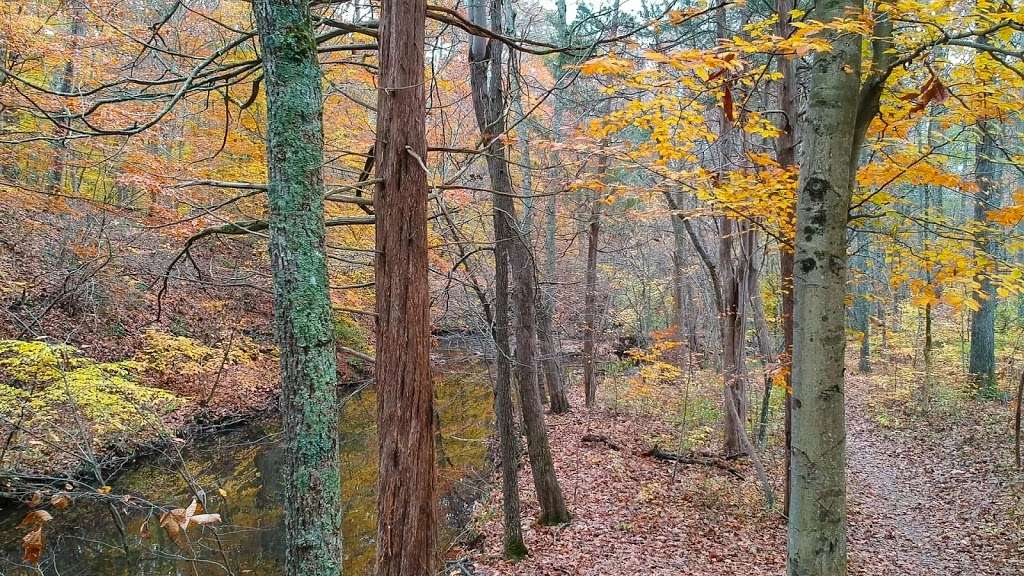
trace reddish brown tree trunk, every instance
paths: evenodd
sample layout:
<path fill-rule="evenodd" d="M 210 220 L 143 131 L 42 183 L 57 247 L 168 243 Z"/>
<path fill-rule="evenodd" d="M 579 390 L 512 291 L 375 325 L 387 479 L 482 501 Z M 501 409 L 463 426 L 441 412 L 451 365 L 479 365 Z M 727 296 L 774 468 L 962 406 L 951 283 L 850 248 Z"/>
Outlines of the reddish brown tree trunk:
<path fill-rule="evenodd" d="M 379 469 L 378 492 L 378 529 L 376 571 L 377 576 L 427 576 L 434 575 L 436 534 L 433 392 L 429 362 L 430 335 L 426 204 L 427 200 L 427 176 L 421 163 L 426 157 L 424 75 L 425 0 L 384 0 L 382 7 L 379 38 L 380 62 L 376 156 L 378 183 L 375 196 L 376 236 L 377 359 L 375 372 L 378 394 Z"/>

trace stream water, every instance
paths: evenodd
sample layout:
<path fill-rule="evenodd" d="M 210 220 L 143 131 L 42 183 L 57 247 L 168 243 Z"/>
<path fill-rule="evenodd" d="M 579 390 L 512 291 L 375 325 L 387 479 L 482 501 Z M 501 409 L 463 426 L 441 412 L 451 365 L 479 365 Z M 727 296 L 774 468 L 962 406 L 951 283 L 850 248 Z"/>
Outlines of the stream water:
<path fill-rule="evenodd" d="M 25 566 L 21 558 L 21 539 L 28 530 L 16 528 L 28 509 L 17 508 L 0 512 L 0 575 L 121 576 L 204 576 L 225 575 L 273 576 L 284 574 L 283 481 L 284 454 L 279 424 L 271 417 L 190 445 L 171 448 L 171 452 L 139 461 L 117 477 L 111 493 L 160 504 L 167 508 L 186 507 L 192 499 L 189 478 L 207 494 L 207 512 L 221 514 L 224 522 L 215 528 L 189 527 L 187 547 L 176 544 L 159 525 L 160 511 L 119 504 L 125 527 L 123 537 L 107 504 L 81 497 L 66 510 L 51 510 L 54 519 L 45 526 L 45 547 L 39 568 Z M 446 353 L 436 369 L 436 403 L 442 430 L 437 447 L 442 520 L 445 527 L 441 543 L 442 551 L 465 525 L 480 487 L 477 478 L 486 461 L 486 442 L 493 416 L 491 390 L 486 364 L 470 354 Z M 375 393 L 370 389 L 347 395 L 339 419 L 343 473 L 344 520 L 342 529 L 345 575 L 372 574 L 376 525 L 375 485 L 377 477 Z"/>

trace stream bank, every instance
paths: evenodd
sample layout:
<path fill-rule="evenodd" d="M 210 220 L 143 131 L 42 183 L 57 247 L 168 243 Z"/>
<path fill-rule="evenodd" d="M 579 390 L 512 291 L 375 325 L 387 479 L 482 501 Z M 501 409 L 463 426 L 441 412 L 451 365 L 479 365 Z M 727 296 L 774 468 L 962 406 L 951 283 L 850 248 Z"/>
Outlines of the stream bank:
<path fill-rule="evenodd" d="M 178 572 L 208 576 L 245 573 L 255 576 L 283 575 L 284 532 L 282 511 L 284 454 L 279 423 L 266 417 L 191 444 L 174 441 L 156 455 L 126 466 L 108 493 L 79 494 L 71 507 L 59 510 L 48 507 L 54 519 L 45 526 L 46 543 L 40 565 L 43 574 L 125 576 L 142 573 L 165 574 Z M 487 451 L 492 419 L 490 382 L 486 365 L 473 353 L 445 352 L 436 365 L 436 403 L 441 423 L 439 477 L 442 517 L 445 521 L 444 546 L 459 536 L 482 487 L 477 479 L 488 468 Z M 373 565 L 376 503 L 376 399 L 372 387 L 345 394 L 340 421 L 344 511 L 343 536 L 346 574 L 369 574 Z M 215 528 L 189 528 L 189 547 L 182 548 L 160 527 L 159 516 L 169 509 L 187 506 L 197 488 L 206 496 L 206 512 L 221 514 L 223 523 Z M 7 506 L 0 520 L 0 573 L 11 575 L 40 574 L 22 563 L 20 541 L 26 530 L 15 528 L 29 510 Z M 123 535 L 108 511 L 113 505 L 125 527 Z"/>

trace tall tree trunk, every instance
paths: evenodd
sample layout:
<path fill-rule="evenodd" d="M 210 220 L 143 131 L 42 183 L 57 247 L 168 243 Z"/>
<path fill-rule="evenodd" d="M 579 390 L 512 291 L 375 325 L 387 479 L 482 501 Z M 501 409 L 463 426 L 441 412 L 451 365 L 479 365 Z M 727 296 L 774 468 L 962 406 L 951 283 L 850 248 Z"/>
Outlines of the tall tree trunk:
<path fill-rule="evenodd" d="M 794 256 L 793 246 L 779 245 L 781 306 L 784 345 L 783 356 L 783 366 L 787 388 L 785 403 L 784 428 L 785 444 L 785 473 L 783 511 L 788 517 L 791 478 L 790 455 L 791 444 L 792 376 L 792 360 L 794 333 L 793 313 L 794 309 L 794 292 L 793 288 Z M 781 114 L 781 133 L 777 140 L 777 159 L 780 167 L 796 166 L 797 84 L 795 61 L 791 58 L 777 58 L 778 69 L 782 76 L 778 86 L 778 97 Z M 788 37 L 793 31 L 791 13 L 795 6 L 795 0 L 777 0 L 777 32 L 780 37 Z M 791 222 L 795 215 L 795 206 L 790 206 L 786 216 Z"/>
<path fill-rule="evenodd" d="M 750 232 L 748 224 L 721 217 L 719 265 L 723 278 L 725 307 L 722 316 L 722 373 L 724 381 L 724 400 L 733 404 L 724 411 L 723 418 L 725 426 L 724 452 L 729 455 L 745 452 L 742 437 L 746 435 L 746 419 L 748 408 L 745 367 L 745 342 L 747 287 L 746 274 Z M 734 242 L 739 241 L 738 255 L 734 254 Z"/>
<path fill-rule="evenodd" d="M 537 316 L 537 335 L 541 356 L 541 369 L 545 380 L 552 413 L 561 414 L 569 412 L 571 408 L 566 393 L 562 370 L 559 358 L 559 350 L 552 323 L 553 303 L 548 303 L 539 288 L 536 300 Z"/>
<path fill-rule="evenodd" d="M 767 437 L 768 420 L 770 411 L 770 401 L 773 384 L 770 371 L 770 367 L 776 363 L 776 353 L 772 342 L 769 328 L 766 317 L 760 283 L 760 267 L 753 255 L 747 260 L 748 266 L 747 278 L 748 286 L 748 296 L 750 303 L 755 335 L 760 353 L 764 386 L 757 429 L 756 442 L 757 447 L 763 447 Z M 756 229 L 752 229 L 751 248 L 757 248 L 758 242 Z"/>
<path fill-rule="evenodd" d="M 509 331 L 509 265 L 507 251 L 495 249 L 495 294 L 493 307 L 470 264 L 464 242 L 441 198 L 442 217 L 452 235 L 460 260 L 470 276 L 470 283 L 481 304 L 486 323 L 490 328 L 495 345 L 496 357 L 496 372 L 494 394 L 495 423 L 499 444 L 503 499 L 502 503 L 505 534 L 503 546 L 506 557 L 513 560 L 524 557 L 528 552 L 523 539 L 521 525 L 521 506 L 518 491 L 518 469 L 519 445 L 515 428 L 511 376 L 511 349 Z"/>
<path fill-rule="evenodd" d="M 507 236 L 505 221 L 495 210 L 495 316 L 492 329 L 496 347 L 495 413 L 501 459 L 504 532 L 503 550 L 506 558 L 513 559 L 521 558 L 528 553 L 521 531 L 521 510 L 518 489 L 518 462 L 519 452 L 513 412 L 511 378 L 512 353 L 509 332 L 509 257 L 507 244 L 496 239 Z"/>
<path fill-rule="evenodd" d="M 585 273 L 584 304 L 584 324 L 582 353 L 583 379 L 586 406 L 591 409 L 596 403 L 597 385 L 595 365 L 597 329 L 597 276 L 598 248 L 603 200 L 599 191 L 594 190 L 591 202 L 591 211 L 587 234 L 587 256 Z M 608 157 L 603 153 L 599 160 L 596 177 L 600 179 L 606 173 L 608 165 Z"/>
<path fill-rule="evenodd" d="M 503 44 L 474 36 L 470 44 L 470 75 L 474 108 L 482 139 L 488 152 L 487 162 L 493 193 L 496 258 L 509 258 L 514 284 L 513 303 L 516 313 L 515 371 L 527 440 L 527 447 L 535 486 L 541 510 L 540 522 L 544 524 L 567 523 L 569 516 L 553 465 L 538 384 L 536 366 L 536 291 L 535 268 L 526 239 L 518 228 L 505 145 L 500 137 L 506 130 L 505 99 L 502 76 Z M 491 0 L 486 10 L 481 0 L 476 0 L 469 6 L 470 18 L 475 24 L 495 30 L 502 30 L 502 0 Z"/>
<path fill-rule="evenodd" d="M 429 576 L 435 573 L 437 528 L 435 478 L 433 391 L 429 360 L 430 332 L 427 231 L 427 176 L 422 165 L 426 156 L 424 70 L 425 0 L 385 0 L 382 6 L 379 33 L 380 65 L 375 161 L 379 182 L 375 190 L 376 238 L 377 359 L 375 373 L 378 392 L 379 471 L 376 576 Z"/>
<path fill-rule="evenodd" d="M 796 215 L 795 289 L 791 466 L 792 479 L 789 515 L 788 573 L 792 576 L 842 576 L 846 574 L 846 516 L 844 380 L 846 248 L 846 228 L 859 149 L 858 118 L 860 99 L 861 36 L 844 33 L 830 35 L 831 51 L 816 54 L 811 68 L 809 100 Z M 861 0 L 821 0 L 815 4 L 814 18 L 826 23 L 862 9 Z"/>
<path fill-rule="evenodd" d="M 867 276 L 867 260 L 866 253 L 868 249 L 866 232 L 861 230 L 856 233 L 857 243 L 852 265 L 859 270 L 861 277 L 854 286 L 852 313 L 853 328 L 860 334 L 860 342 L 858 362 L 858 371 L 863 374 L 869 373 L 871 369 L 870 358 L 870 304 L 867 297 L 870 292 L 870 285 Z"/>
<path fill-rule="evenodd" d="M 54 87 L 60 92 L 65 94 L 71 92 L 75 79 L 75 69 L 81 38 L 84 34 L 85 18 L 85 9 L 80 0 L 69 0 L 68 5 L 71 21 L 70 31 L 71 51 Z M 51 194 L 58 194 L 62 192 L 64 180 L 70 153 L 70 149 L 67 142 L 68 130 L 63 124 L 69 121 L 66 115 L 57 115 L 59 124 L 54 128 L 53 154 L 53 162 L 47 178 L 47 192 Z"/>
<path fill-rule="evenodd" d="M 322 109 L 321 76 L 308 6 L 304 0 L 254 0 L 253 7 L 262 48 L 268 114 L 267 127 L 269 242 L 274 289 L 275 338 L 279 348 L 282 386 L 281 407 L 287 457 L 285 471 L 286 573 L 292 576 L 335 576 L 341 571 L 341 494 L 337 420 L 336 361 L 325 252 Z"/>
<path fill-rule="evenodd" d="M 980 300 L 980 308 L 972 314 L 970 325 L 971 337 L 970 341 L 969 372 L 980 396 L 992 396 L 996 390 L 995 363 L 995 315 L 997 304 L 997 297 L 991 277 L 995 265 L 989 265 L 985 271 L 978 275 L 980 291 L 988 296 Z M 992 160 L 997 151 L 994 122 L 986 120 L 979 123 L 980 137 L 976 150 L 975 173 L 979 191 L 975 198 L 974 211 L 974 220 L 983 225 L 987 222 L 986 212 L 999 205 L 997 164 Z M 994 259 L 997 244 L 991 233 L 984 229 L 976 235 L 976 250 L 987 259 Z"/>

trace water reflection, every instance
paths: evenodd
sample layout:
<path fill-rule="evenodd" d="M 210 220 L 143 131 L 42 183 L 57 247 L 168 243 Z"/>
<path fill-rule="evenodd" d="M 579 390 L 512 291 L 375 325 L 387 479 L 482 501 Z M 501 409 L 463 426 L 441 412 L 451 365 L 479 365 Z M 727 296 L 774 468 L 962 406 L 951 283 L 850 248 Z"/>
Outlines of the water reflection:
<path fill-rule="evenodd" d="M 26 511 L 8 510 L 0 522 L 0 575 L 49 574 L 65 576 L 222 575 L 276 576 L 283 573 L 283 454 L 277 422 L 260 422 L 183 449 L 178 455 L 149 459 L 120 476 L 113 491 L 171 506 L 186 506 L 191 499 L 190 481 L 206 491 L 208 512 L 221 513 L 224 523 L 215 529 L 189 528 L 188 550 L 174 543 L 159 526 L 159 513 L 134 510 L 127 515 L 123 536 L 105 503 L 78 501 L 70 509 L 53 511 L 54 520 L 46 526 L 46 546 L 39 569 L 21 565 L 20 540 L 26 530 L 14 528 Z M 477 489 L 470 479 L 486 459 L 486 441 L 492 420 L 490 384 L 485 365 L 471 355 L 447 355 L 436 367 L 436 402 L 442 433 L 438 443 L 440 484 L 442 488 L 442 517 L 453 519 L 465 518 L 464 497 Z M 345 574 L 372 574 L 376 521 L 374 493 L 377 478 L 375 393 L 370 389 L 347 396 L 340 418 L 343 473 Z M 450 525 L 441 541 L 444 547 L 457 529 Z"/>

